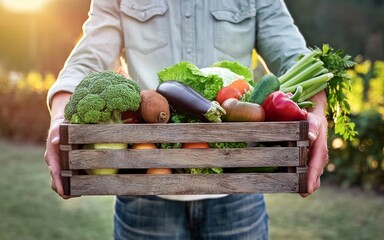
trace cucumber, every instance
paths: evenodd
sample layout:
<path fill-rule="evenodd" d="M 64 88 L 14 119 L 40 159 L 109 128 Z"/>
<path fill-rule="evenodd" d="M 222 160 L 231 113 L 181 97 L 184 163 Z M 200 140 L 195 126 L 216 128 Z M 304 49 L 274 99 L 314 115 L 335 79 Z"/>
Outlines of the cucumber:
<path fill-rule="evenodd" d="M 280 83 L 278 77 L 271 73 L 266 73 L 260 80 L 254 88 L 254 90 L 253 90 L 249 101 L 253 103 L 257 103 L 257 104 L 261 105 L 267 97 L 267 96 L 271 94 L 272 92 L 277 91 L 280 89 Z"/>

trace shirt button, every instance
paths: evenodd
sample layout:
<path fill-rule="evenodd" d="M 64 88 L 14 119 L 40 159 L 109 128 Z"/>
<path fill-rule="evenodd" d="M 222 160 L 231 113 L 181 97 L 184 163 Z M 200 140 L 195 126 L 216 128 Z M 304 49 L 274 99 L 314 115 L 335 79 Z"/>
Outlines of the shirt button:
<path fill-rule="evenodd" d="M 146 12 L 142 12 L 141 14 L 142 18 L 146 18 L 147 14 Z"/>
<path fill-rule="evenodd" d="M 187 48 L 187 52 L 188 54 L 192 53 L 192 49 L 191 48 Z"/>
<path fill-rule="evenodd" d="M 189 18 L 193 15 L 189 12 L 187 12 L 185 15 L 186 18 Z"/>

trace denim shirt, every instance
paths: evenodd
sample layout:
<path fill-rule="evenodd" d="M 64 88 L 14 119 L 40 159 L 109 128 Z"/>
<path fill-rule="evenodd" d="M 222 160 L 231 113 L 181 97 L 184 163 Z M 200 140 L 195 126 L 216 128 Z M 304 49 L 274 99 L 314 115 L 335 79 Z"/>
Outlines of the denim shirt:
<path fill-rule="evenodd" d="M 200 67 L 206 67 L 217 61 L 224 60 L 237 61 L 246 66 L 251 66 L 251 52 L 254 47 L 262 57 L 271 71 L 279 75 L 287 69 L 298 55 L 308 51 L 303 37 L 295 25 L 285 5 L 283 0 L 92 0 L 88 19 L 83 26 L 83 36 L 71 53 L 59 75 L 57 80 L 48 93 L 48 105 L 53 95 L 59 91 L 73 92 L 76 86 L 83 77 L 91 72 L 109 69 L 115 69 L 119 57 L 123 55 L 127 61 L 129 73 L 133 80 L 138 81 L 143 89 L 155 89 L 158 83 L 157 72 L 180 61 L 189 61 Z"/>

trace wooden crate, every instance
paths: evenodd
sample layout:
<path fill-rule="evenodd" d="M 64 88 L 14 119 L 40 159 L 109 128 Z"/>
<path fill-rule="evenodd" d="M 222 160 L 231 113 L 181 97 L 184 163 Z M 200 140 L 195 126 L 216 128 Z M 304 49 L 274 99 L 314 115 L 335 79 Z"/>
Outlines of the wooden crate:
<path fill-rule="evenodd" d="M 60 128 L 61 140 L 61 162 L 63 183 L 66 195 L 156 195 L 179 194 L 225 194 L 248 193 L 306 193 L 308 132 L 308 122 L 303 121 L 295 122 L 250 122 L 174 124 L 114 124 L 96 125 L 62 124 Z M 227 142 L 276 143 L 280 146 L 262 147 L 231 148 L 221 149 L 214 148 L 204 149 L 144 149 L 106 150 L 81 149 L 82 144 L 103 143 L 171 143 L 194 142 Z M 105 168 L 126 169 L 171 168 L 207 168 L 218 167 L 225 168 L 266 167 L 278 167 L 278 172 L 268 173 L 234 173 L 212 174 L 179 174 L 157 175 L 142 174 L 88 175 L 84 174 L 85 169 Z"/>

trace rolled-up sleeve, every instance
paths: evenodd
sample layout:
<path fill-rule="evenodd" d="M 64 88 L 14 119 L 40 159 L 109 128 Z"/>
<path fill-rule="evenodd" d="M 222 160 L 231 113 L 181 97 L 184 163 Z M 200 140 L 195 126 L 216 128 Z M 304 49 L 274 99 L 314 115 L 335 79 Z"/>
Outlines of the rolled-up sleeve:
<path fill-rule="evenodd" d="M 73 92 L 78 84 L 85 76 L 91 72 L 106 70 L 110 70 L 114 68 L 117 60 L 120 55 L 122 47 L 122 36 L 119 4 L 120 0 L 92 0 L 88 18 L 83 27 L 83 36 L 72 51 L 58 77 L 56 81 L 48 92 L 47 99 L 48 108 L 50 106 L 52 98 L 56 93 L 62 91 Z"/>
<path fill-rule="evenodd" d="M 259 0 L 256 7 L 258 11 L 257 17 L 256 36 L 256 49 L 265 61 L 270 70 L 277 75 L 281 75 L 293 64 L 295 59 L 301 54 L 309 51 L 304 38 L 295 24 L 283 0 Z"/>

